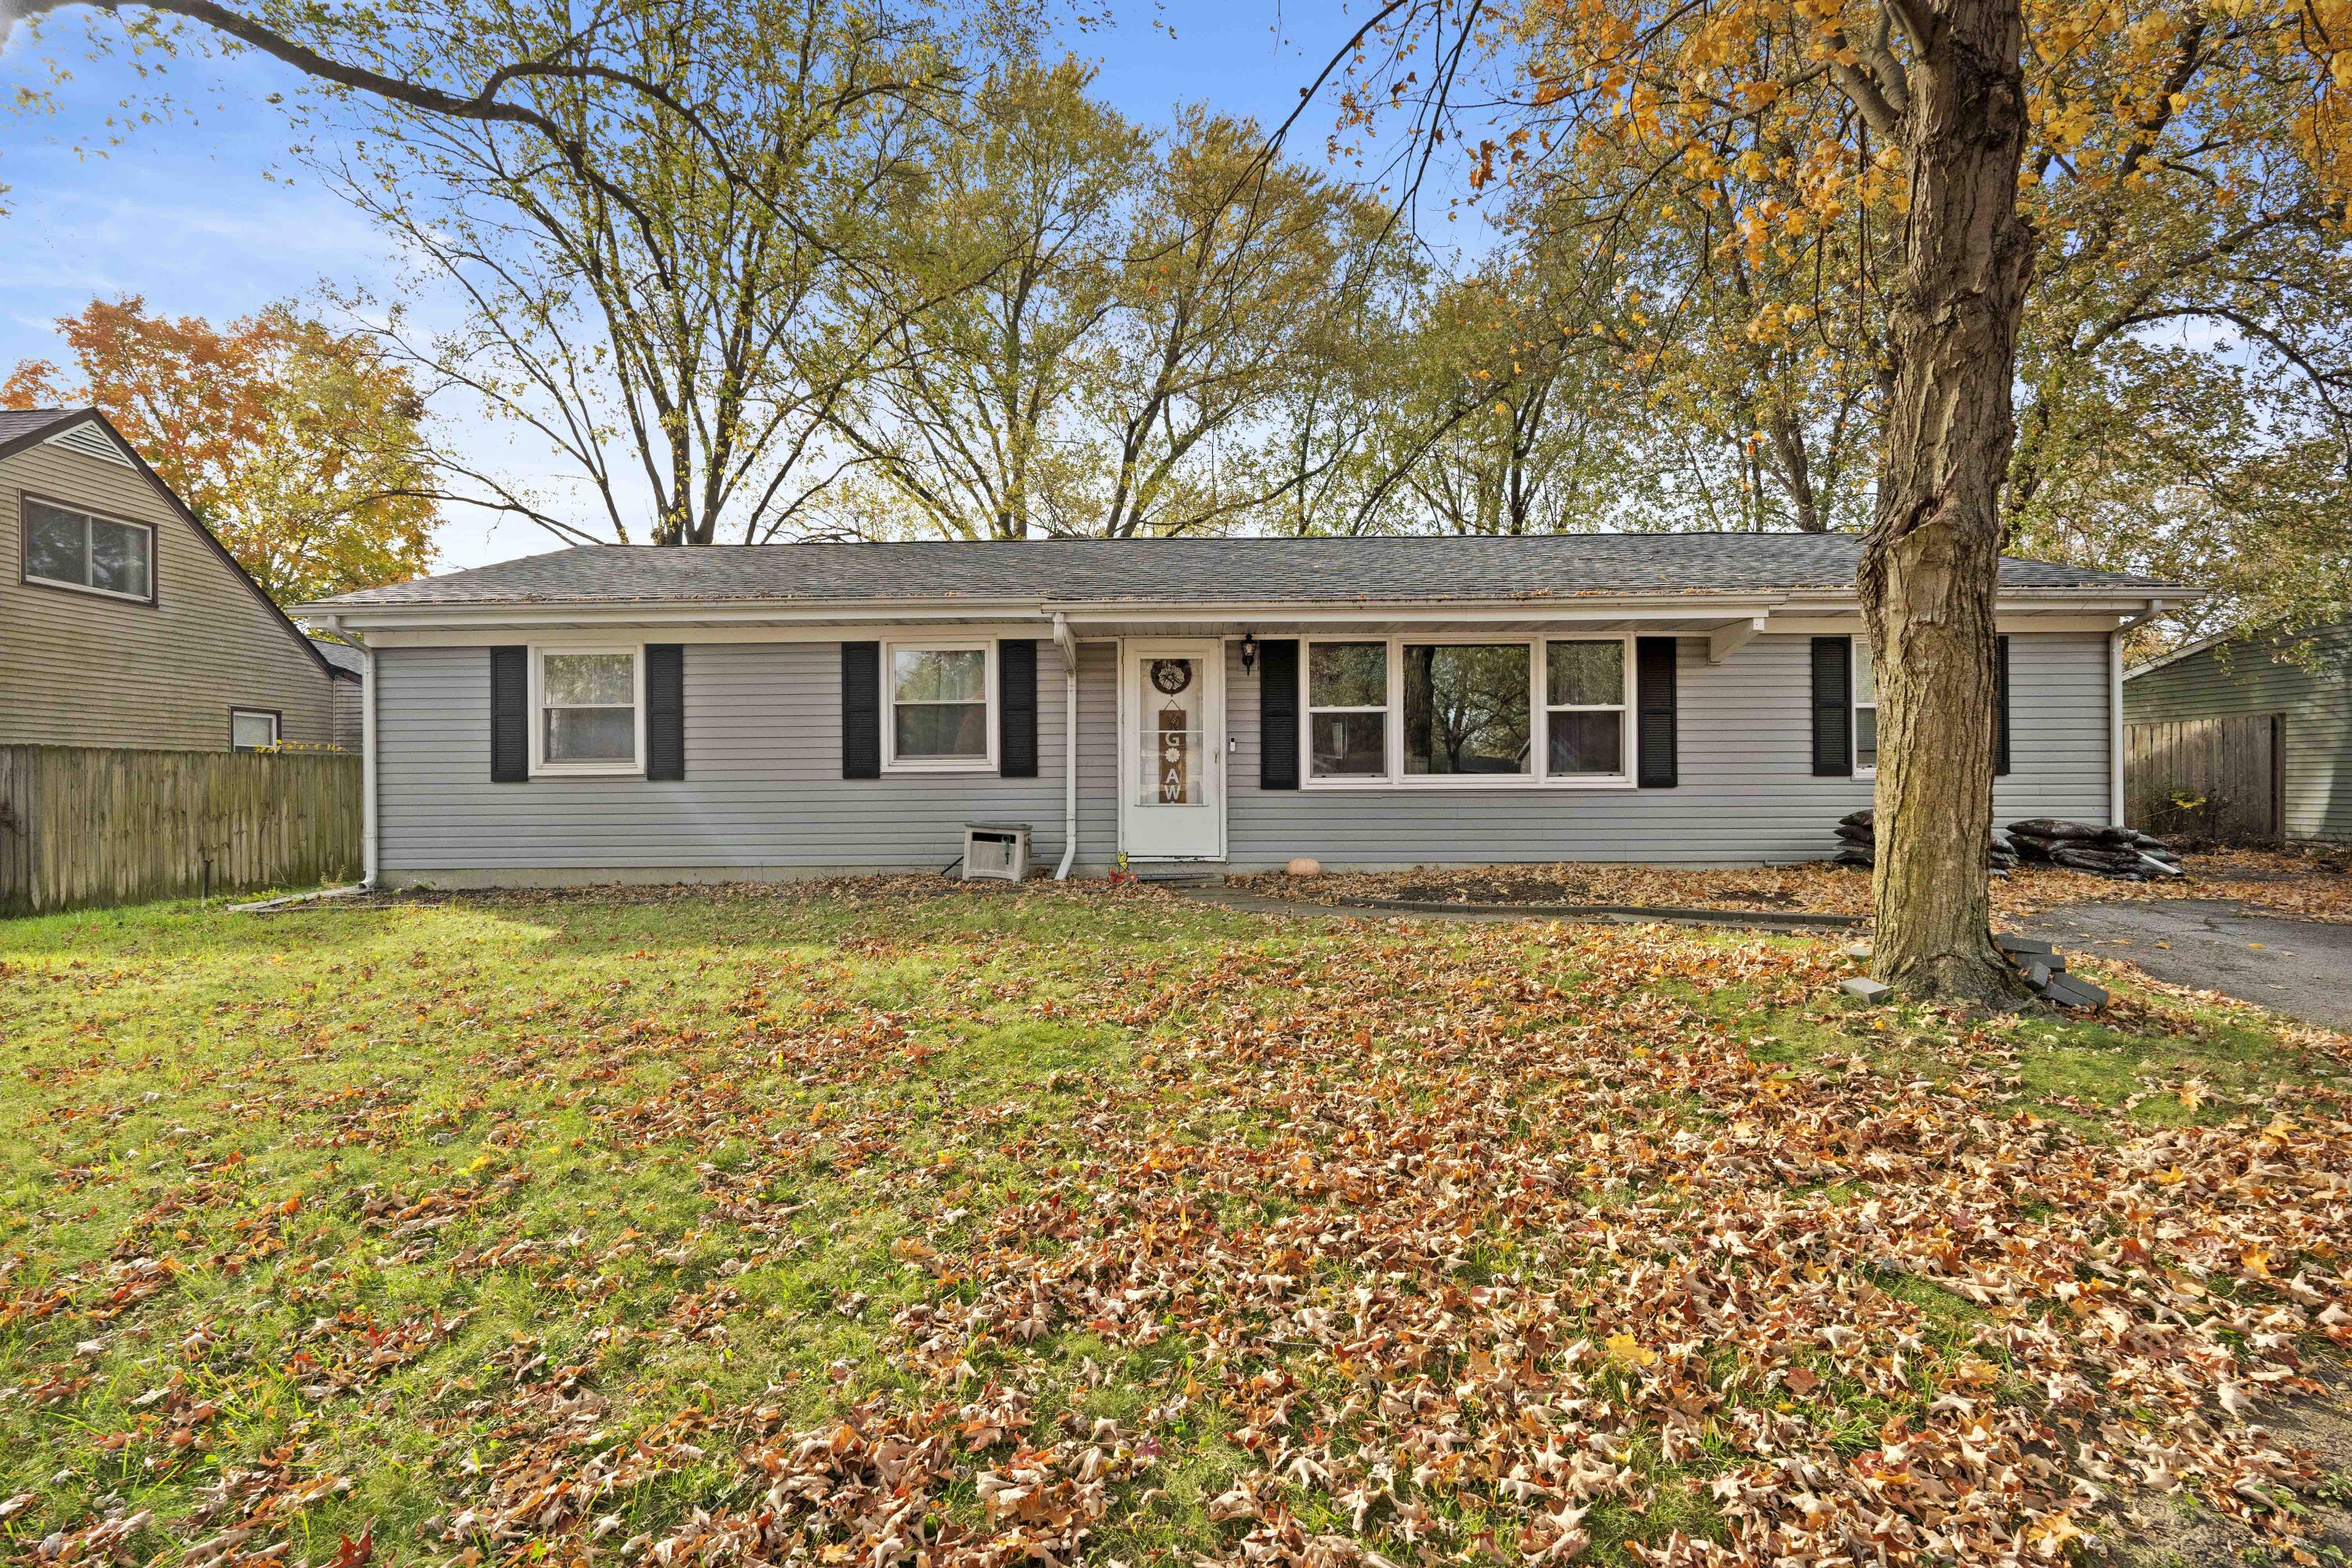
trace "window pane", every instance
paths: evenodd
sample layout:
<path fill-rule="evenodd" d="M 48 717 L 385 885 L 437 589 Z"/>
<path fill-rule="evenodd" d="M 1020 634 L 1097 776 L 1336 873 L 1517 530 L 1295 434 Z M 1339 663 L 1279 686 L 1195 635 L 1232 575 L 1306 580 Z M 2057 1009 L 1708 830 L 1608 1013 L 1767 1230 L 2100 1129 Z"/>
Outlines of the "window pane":
<path fill-rule="evenodd" d="M 1875 702 L 1874 664 L 1867 640 L 1856 636 L 1852 641 L 1853 666 L 1853 689 L 1856 702 Z"/>
<path fill-rule="evenodd" d="M 633 761 L 635 753 L 635 713 L 632 708 L 549 709 L 545 715 L 545 759 L 548 763 Z"/>
<path fill-rule="evenodd" d="M 543 700 L 550 708 L 602 705 L 635 705 L 633 656 L 626 653 L 550 654 L 543 658 Z"/>
<path fill-rule="evenodd" d="M 898 649 L 893 653 L 894 699 L 904 701 L 981 702 L 985 699 L 985 651 L 977 648 L 955 650 Z"/>
<path fill-rule="evenodd" d="M 1310 645 L 1308 707 L 1385 707 L 1387 700 L 1385 660 L 1386 645 L 1380 643 L 1318 643 Z"/>
<path fill-rule="evenodd" d="M 237 750 L 249 750 L 274 743 L 278 738 L 276 720 L 271 714 L 253 712 L 236 712 L 232 718 L 232 746 Z"/>
<path fill-rule="evenodd" d="M 143 597 L 148 594 L 148 552 L 150 534 L 144 529 L 96 518 L 89 522 L 93 585 L 109 591 Z"/>
<path fill-rule="evenodd" d="M 84 518 L 27 499 L 22 507 L 26 532 L 26 574 L 61 582 L 82 584 L 87 582 L 84 557 Z"/>
<path fill-rule="evenodd" d="M 987 753 L 987 709 L 984 702 L 965 703 L 919 703 L 894 708 L 896 755 L 900 759 L 945 758 L 984 758 Z"/>
<path fill-rule="evenodd" d="M 1622 711 L 1612 710 L 1552 712 L 1549 716 L 1549 768 L 1553 775 L 1597 774 L 1612 776 L 1622 773 Z"/>
<path fill-rule="evenodd" d="M 1529 769 L 1529 653 L 1525 644 L 1470 646 L 1409 646 L 1403 648 L 1405 770 L 1415 774 L 1517 774 Z"/>
<path fill-rule="evenodd" d="M 1857 707 L 1854 716 L 1855 761 L 1857 768 L 1874 768 L 1876 746 L 1876 710 L 1874 705 Z"/>
<path fill-rule="evenodd" d="M 1619 640 L 1601 641 L 1554 641 L 1548 644 L 1548 702 L 1550 706 L 1621 704 L 1624 700 L 1623 644 Z"/>
<path fill-rule="evenodd" d="M 1380 776 L 1386 773 L 1385 712 L 1359 712 L 1355 713 L 1319 713 L 1309 716 L 1311 773 L 1317 777 Z"/>

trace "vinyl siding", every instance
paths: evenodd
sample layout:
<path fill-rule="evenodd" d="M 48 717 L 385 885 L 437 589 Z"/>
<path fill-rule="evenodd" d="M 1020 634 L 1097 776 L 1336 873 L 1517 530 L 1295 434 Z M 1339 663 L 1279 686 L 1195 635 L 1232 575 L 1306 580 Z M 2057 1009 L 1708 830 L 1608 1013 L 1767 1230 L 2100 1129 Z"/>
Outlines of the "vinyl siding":
<path fill-rule="evenodd" d="M 845 781 L 840 776 L 839 651 L 835 643 L 689 644 L 685 651 L 687 780 L 656 785 L 636 778 L 488 783 L 488 658 L 483 647 L 378 651 L 382 865 L 393 879 L 521 879 L 553 872 L 794 874 L 830 869 L 935 869 L 953 859 L 966 820 L 1031 822 L 1036 862 L 1049 868 L 1060 856 L 1065 715 L 1062 668 L 1049 646 L 1039 648 L 1039 777 L 1010 781 L 988 775 Z M 1681 786 L 1668 790 L 1399 789 L 1371 792 L 1262 792 L 1258 787 L 1257 682 L 1227 645 L 1229 866 L 1258 869 L 1304 854 L 1336 867 L 1580 859 L 1728 864 L 1823 858 L 1836 816 L 1870 802 L 1870 783 L 1811 775 L 1808 639 L 1765 636 L 1716 667 L 1695 637 L 1679 647 Z M 2013 772 L 1995 792 L 1999 819 L 2051 814 L 2104 822 L 2107 805 L 2107 639 L 2100 634 L 2020 634 L 2012 639 Z M 1078 702 L 1079 868 L 1099 872 L 1118 850 L 1117 644 L 1082 643 Z"/>
<path fill-rule="evenodd" d="M 966 821 L 1025 822 L 1034 826 L 1033 856 L 1050 868 L 1061 851 L 1064 686 L 1058 656 L 1040 648 L 1038 777 L 1011 781 L 988 773 L 841 778 L 840 648 L 837 643 L 688 644 L 684 658 L 686 779 L 656 784 L 638 778 L 537 779 L 524 784 L 489 783 L 488 657 L 486 648 L 380 649 L 377 654 L 381 868 L 392 880 L 434 880 L 436 873 L 693 869 L 757 875 L 847 869 L 941 869 L 959 855 Z"/>
<path fill-rule="evenodd" d="M 335 740 L 331 681 L 310 651 L 136 469 L 48 442 L 0 460 L 0 742 L 226 750 L 232 706 L 278 710 L 283 739 L 323 744 Z M 23 583 L 19 496 L 26 493 L 154 526 L 156 543 L 154 606 Z"/>
<path fill-rule="evenodd" d="M 333 744 L 347 752 L 358 753 L 363 751 L 364 732 L 364 681 L 336 679 L 331 685 Z"/>
<path fill-rule="evenodd" d="M 1836 847 L 1831 829 L 1838 816 L 1873 804 L 1869 779 L 1817 778 L 1811 773 L 1809 637 L 1765 635 L 1716 666 L 1706 662 L 1704 638 L 1680 638 L 1677 650 L 1679 785 L 1665 790 L 1434 787 L 1385 790 L 1259 791 L 1257 683 L 1229 664 L 1229 721 L 1239 742 L 1230 763 L 1229 858 L 1237 868 L 1275 865 L 1303 855 L 1331 868 L 1575 860 L 1723 865 L 1826 858 Z M 1996 783 L 1996 821 L 2047 815 L 2104 822 L 2108 818 L 2107 638 L 2101 634 L 2021 634 L 2011 637 L 2012 773 Z"/>
<path fill-rule="evenodd" d="M 2278 657 L 2276 644 L 2242 642 L 2214 645 L 2125 682 L 2126 721 L 2154 722 L 2273 712 L 2284 714 L 2284 828 L 2290 838 L 2352 839 L 2352 622 L 2314 634 L 2316 668 Z"/>

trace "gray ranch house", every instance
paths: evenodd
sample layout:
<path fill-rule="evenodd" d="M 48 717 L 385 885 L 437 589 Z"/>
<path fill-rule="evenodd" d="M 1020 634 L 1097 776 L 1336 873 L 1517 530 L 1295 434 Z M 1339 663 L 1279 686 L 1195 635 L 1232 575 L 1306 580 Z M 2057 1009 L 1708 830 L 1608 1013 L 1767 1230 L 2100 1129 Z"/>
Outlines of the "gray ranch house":
<path fill-rule="evenodd" d="M 1870 802 L 1876 729 L 1871 664 L 1855 603 L 1856 536 L 1690 533 L 1514 537 L 1233 538 L 578 548 L 325 600 L 304 616 L 365 642 L 369 869 L 382 883 L 447 886 L 761 878 L 949 867 L 971 822 L 1029 824 L 1038 862 L 1069 875 L 1128 861 L 1267 869 L 1305 856 L 1333 868 L 1575 859 L 1725 865 L 1821 858 L 1835 817 Z M 2191 592 L 2152 581 L 2026 560 L 2003 561 L 1999 611 L 2003 677 L 1997 814 L 2120 818 L 2119 632 Z"/>

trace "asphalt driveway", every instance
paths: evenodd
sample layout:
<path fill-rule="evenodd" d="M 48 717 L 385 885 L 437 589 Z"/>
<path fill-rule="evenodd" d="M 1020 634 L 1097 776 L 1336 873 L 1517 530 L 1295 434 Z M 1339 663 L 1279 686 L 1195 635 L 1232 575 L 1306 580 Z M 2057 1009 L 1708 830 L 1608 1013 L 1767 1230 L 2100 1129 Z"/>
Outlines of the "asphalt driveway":
<path fill-rule="evenodd" d="M 2283 920 L 2248 912 L 2245 906 L 2228 900 L 2168 900 L 2066 906 L 2045 910 L 2021 921 L 2021 930 L 2070 952 L 2122 958 L 2165 981 L 2215 991 L 2334 1029 L 2352 1030 L 2352 926 Z"/>

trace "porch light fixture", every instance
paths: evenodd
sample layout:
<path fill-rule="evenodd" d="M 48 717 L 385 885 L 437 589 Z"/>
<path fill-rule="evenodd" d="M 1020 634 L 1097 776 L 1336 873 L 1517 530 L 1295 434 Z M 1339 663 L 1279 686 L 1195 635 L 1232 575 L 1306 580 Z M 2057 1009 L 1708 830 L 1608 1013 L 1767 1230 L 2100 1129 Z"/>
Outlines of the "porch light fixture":
<path fill-rule="evenodd" d="M 1258 655 L 1258 646 L 1254 632 L 1245 632 L 1240 645 L 1240 660 L 1245 676 L 1253 672 Z"/>

